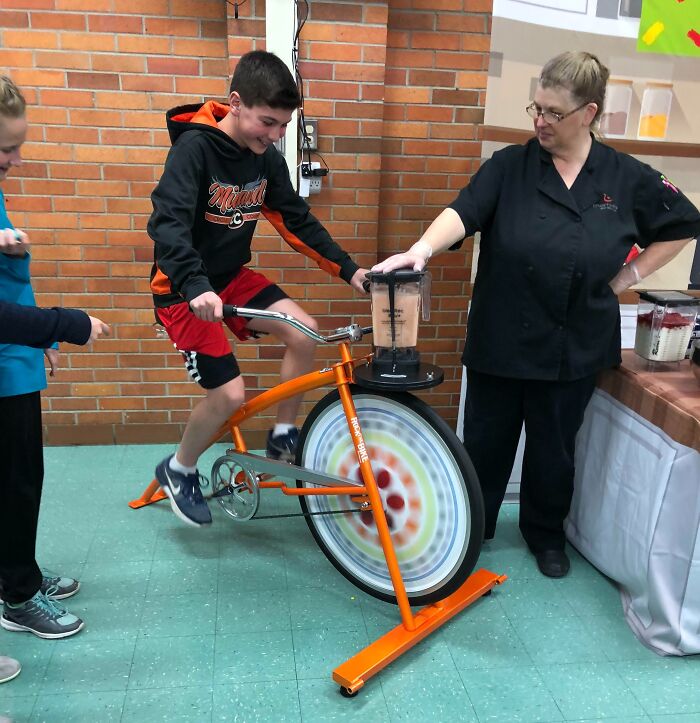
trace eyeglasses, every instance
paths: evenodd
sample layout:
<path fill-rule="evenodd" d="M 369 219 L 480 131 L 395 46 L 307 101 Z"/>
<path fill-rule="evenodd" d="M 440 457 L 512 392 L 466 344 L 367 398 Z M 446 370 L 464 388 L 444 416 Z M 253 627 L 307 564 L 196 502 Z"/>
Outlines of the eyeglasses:
<path fill-rule="evenodd" d="M 549 124 L 555 124 L 570 116 L 574 113 L 588 105 L 590 101 L 587 101 L 567 113 L 559 113 L 552 111 L 544 111 L 538 108 L 534 102 L 525 108 L 526 112 L 531 118 L 536 119 L 541 116 L 545 122 Z"/>

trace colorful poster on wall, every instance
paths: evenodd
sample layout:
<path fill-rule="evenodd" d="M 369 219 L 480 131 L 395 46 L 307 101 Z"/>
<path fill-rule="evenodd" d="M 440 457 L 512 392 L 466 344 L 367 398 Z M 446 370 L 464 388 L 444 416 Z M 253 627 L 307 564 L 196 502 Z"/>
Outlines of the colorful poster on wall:
<path fill-rule="evenodd" d="M 665 54 L 695 56 L 700 57 L 700 0 L 643 0 L 637 47 L 637 51 Z"/>

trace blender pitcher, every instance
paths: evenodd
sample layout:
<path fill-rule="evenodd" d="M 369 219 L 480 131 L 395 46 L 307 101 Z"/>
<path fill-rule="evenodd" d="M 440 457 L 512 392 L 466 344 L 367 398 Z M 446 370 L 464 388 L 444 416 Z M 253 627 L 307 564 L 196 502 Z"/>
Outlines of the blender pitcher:
<path fill-rule="evenodd" d="M 417 345 L 419 319 L 428 320 L 430 312 L 430 273 L 425 271 L 399 270 L 387 273 L 370 272 L 368 276 L 371 297 L 374 355 L 368 372 L 357 371 L 358 383 L 365 386 L 404 388 L 422 388 L 436 385 L 442 381 L 443 373 L 438 367 L 421 363 Z"/>

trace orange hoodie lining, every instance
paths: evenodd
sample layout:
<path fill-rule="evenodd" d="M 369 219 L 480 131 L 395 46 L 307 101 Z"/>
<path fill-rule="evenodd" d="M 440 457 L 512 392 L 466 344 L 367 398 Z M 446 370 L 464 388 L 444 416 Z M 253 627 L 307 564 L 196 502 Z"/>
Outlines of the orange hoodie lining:
<path fill-rule="evenodd" d="M 208 101 L 195 111 L 185 112 L 171 118 L 172 121 L 188 123 L 189 122 L 217 127 L 218 123 L 217 118 L 222 118 L 226 116 L 231 108 L 227 105 L 224 105 L 216 101 Z"/>
<path fill-rule="evenodd" d="M 156 268 L 156 272 L 150 283 L 150 287 L 153 293 L 157 295 L 169 294 L 172 293 L 172 288 L 170 280 L 157 266 Z"/>
<path fill-rule="evenodd" d="M 320 268 L 333 276 L 339 277 L 340 273 L 340 266 L 326 259 L 317 252 L 305 244 L 285 226 L 282 216 L 278 211 L 274 211 L 263 205 L 262 211 L 264 215 L 270 222 L 287 244 L 291 246 L 292 248 L 315 261 Z"/>

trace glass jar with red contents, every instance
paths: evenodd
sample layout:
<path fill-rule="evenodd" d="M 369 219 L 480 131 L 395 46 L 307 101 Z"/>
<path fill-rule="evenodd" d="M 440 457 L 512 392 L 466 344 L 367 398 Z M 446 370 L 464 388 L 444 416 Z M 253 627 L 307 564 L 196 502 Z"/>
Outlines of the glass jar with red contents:
<path fill-rule="evenodd" d="M 639 299 L 635 340 L 635 352 L 642 357 L 653 362 L 678 362 L 685 358 L 693 331 L 700 300 L 682 292 L 674 291 L 641 291 L 639 295 Z"/>

